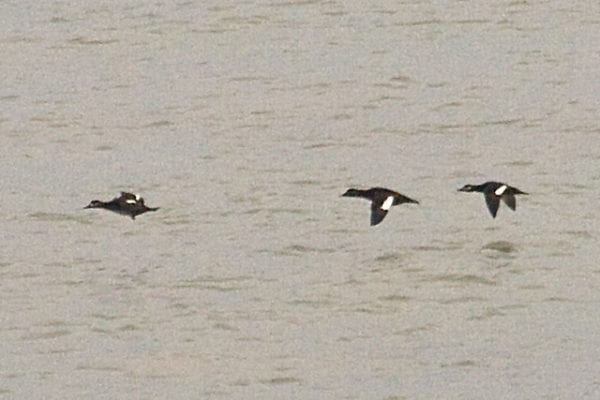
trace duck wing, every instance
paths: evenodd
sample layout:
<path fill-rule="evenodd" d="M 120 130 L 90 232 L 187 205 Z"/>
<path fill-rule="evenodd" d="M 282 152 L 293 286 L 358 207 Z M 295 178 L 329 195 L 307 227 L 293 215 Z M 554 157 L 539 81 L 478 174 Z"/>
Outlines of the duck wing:
<path fill-rule="evenodd" d="M 516 210 L 516 199 L 514 195 L 512 194 L 505 194 L 501 196 L 501 198 L 508 207 L 514 211 Z"/>
<path fill-rule="evenodd" d="M 486 203 L 489 210 L 494 219 L 495 218 L 498 210 L 499 205 L 500 197 L 495 195 L 492 191 L 491 193 L 486 193 L 484 194 Z"/>
<path fill-rule="evenodd" d="M 121 198 L 126 199 L 136 199 L 136 195 L 132 193 L 126 192 L 121 192 Z"/>
<path fill-rule="evenodd" d="M 387 215 L 388 211 L 384 210 L 377 206 L 373 202 L 371 209 L 371 226 L 373 226 L 379 224 L 384 218 Z"/>
<path fill-rule="evenodd" d="M 387 214 L 387 213 L 394 203 L 395 199 L 393 194 L 385 197 L 378 198 L 373 200 L 371 206 L 371 226 L 376 225 L 380 223 L 384 218 Z"/>
<path fill-rule="evenodd" d="M 136 204 L 137 202 L 136 196 L 134 194 L 126 192 L 121 192 L 121 196 L 119 198 L 113 199 L 119 202 L 118 203 L 122 205 L 131 204 Z"/>

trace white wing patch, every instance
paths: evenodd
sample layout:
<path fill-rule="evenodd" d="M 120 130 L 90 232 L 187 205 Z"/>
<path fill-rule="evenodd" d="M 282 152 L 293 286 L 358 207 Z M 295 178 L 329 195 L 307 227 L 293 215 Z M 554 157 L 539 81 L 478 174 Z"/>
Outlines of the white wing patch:
<path fill-rule="evenodd" d="M 507 189 L 507 185 L 502 185 L 494 192 L 497 196 L 501 196 L 505 191 Z"/>
<path fill-rule="evenodd" d="M 381 206 L 381 209 L 386 211 L 390 209 L 393 203 L 394 199 L 394 197 L 393 196 L 389 196 L 383 203 Z"/>
<path fill-rule="evenodd" d="M 124 201 L 127 203 L 130 204 L 135 204 L 138 202 L 134 199 L 128 199 Z"/>

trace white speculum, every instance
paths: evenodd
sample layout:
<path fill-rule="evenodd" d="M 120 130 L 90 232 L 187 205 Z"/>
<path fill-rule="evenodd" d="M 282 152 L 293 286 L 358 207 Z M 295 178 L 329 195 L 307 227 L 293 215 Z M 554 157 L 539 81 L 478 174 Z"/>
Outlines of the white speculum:
<path fill-rule="evenodd" d="M 386 210 L 386 211 L 390 209 L 392 205 L 394 200 L 393 196 L 389 196 L 383 203 L 381 207 L 382 210 Z"/>

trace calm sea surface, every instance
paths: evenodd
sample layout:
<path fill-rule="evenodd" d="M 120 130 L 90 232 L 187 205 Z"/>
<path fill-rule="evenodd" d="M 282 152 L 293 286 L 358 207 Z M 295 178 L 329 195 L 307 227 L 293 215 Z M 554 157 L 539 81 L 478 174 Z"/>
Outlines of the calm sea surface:
<path fill-rule="evenodd" d="M 504 1 L 470 2 L 406 1 L 105 1 L 4 1 L 0 3 L 0 179 L 0 398 L 18 399 L 600 399 L 600 262 L 598 204 L 600 197 L 600 4 L 596 1 Z M 369 202 L 339 197 L 348 187 L 388 186 L 421 202 L 394 208 L 380 226 L 369 227 Z M 516 213 L 501 205 L 497 219 L 491 219 L 481 194 L 456 192 L 463 184 L 503 180 L 531 194 L 519 197 Z M 82 210 L 93 199 L 110 200 L 122 190 L 137 192 L 161 211 L 131 219 L 100 210 Z"/>

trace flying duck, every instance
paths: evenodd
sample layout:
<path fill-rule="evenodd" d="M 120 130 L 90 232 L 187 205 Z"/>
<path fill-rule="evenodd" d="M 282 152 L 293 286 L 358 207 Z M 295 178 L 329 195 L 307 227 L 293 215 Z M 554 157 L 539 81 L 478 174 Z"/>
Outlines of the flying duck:
<path fill-rule="evenodd" d="M 528 195 L 528 194 L 516 188 L 500 182 L 489 181 L 480 185 L 472 185 L 468 184 L 457 190 L 464 192 L 479 192 L 484 194 L 485 200 L 488 208 L 493 218 L 495 218 L 499 207 L 500 200 L 503 200 L 506 205 L 512 210 L 516 210 L 516 202 L 515 195 L 520 194 Z"/>
<path fill-rule="evenodd" d="M 367 190 L 354 189 L 352 188 L 347 190 L 342 196 L 347 197 L 359 197 L 367 199 L 371 201 L 371 226 L 379 224 L 384 218 L 392 206 L 398 205 L 404 203 L 412 203 L 419 204 L 418 201 L 414 200 L 394 191 L 385 188 L 375 187 Z"/>
<path fill-rule="evenodd" d="M 126 192 L 121 192 L 121 196 L 113 199 L 107 202 L 96 200 L 91 201 L 89 205 L 85 207 L 85 209 L 92 208 L 101 208 L 121 214 L 130 216 L 133 220 L 138 215 L 142 214 L 148 211 L 155 211 L 159 209 L 159 207 L 154 208 L 148 207 L 144 204 L 144 199 L 137 195 Z"/>

